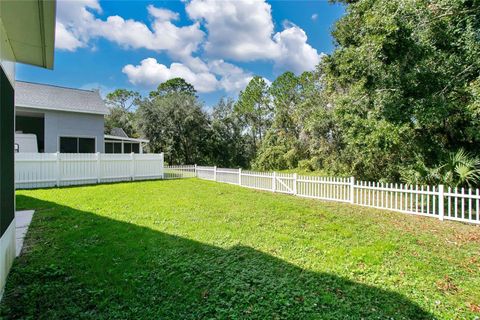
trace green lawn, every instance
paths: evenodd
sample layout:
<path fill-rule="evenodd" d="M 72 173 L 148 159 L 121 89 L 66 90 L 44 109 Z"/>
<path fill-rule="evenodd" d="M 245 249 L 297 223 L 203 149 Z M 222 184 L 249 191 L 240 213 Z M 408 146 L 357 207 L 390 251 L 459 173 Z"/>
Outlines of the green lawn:
<path fill-rule="evenodd" d="M 18 192 L 17 208 L 37 210 L 30 228 L 23 253 L 14 264 L 0 308 L 0 318 L 55 319 L 295 319 L 420 319 L 425 318 L 472 319 L 480 315 L 480 227 L 340 204 L 256 191 L 231 185 L 193 179 L 128 183 Z"/>

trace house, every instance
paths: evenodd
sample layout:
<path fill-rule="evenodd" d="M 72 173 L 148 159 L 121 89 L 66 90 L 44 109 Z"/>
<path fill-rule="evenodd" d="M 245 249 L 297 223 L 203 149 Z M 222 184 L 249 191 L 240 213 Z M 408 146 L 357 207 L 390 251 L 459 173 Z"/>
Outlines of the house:
<path fill-rule="evenodd" d="M 104 135 L 104 116 L 108 113 L 108 109 L 97 90 L 88 90 L 69 88 L 59 86 L 27 82 L 17 80 L 15 95 L 16 115 L 16 133 L 33 134 L 37 136 L 38 152 L 52 153 L 56 152 L 67 153 L 93 153 L 97 152 L 104 153 L 143 153 L 143 144 L 147 144 L 149 140 L 129 138 L 120 128 L 108 135 Z M 32 152 L 23 150 L 17 143 L 18 152 Z"/>
<path fill-rule="evenodd" d="M 0 177 L 0 296 L 4 286 L 6 278 L 15 257 L 15 204 L 14 153 L 15 111 L 14 104 L 15 80 L 15 63 L 18 62 L 51 69 L 53 67 L 55 28 L 56 2 L 44 0 L 25 0 L 23 1 L 0 1 Z"/>
<path fill-rule="evenodd" d="M 16 132 L 28 133 L 37 135 L 38 151 L 49 153 L 59 152 L 66 153 L 87 153 L 104 152 L 104 116 L 109 112 L 98 91 L 75 89 L 42 84 L 17 81 L 15 93 L 16 119 Z"/>

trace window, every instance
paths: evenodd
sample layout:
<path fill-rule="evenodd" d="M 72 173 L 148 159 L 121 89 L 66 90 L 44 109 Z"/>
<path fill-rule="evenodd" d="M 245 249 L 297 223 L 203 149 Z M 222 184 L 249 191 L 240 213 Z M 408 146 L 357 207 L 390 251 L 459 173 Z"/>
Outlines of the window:
<path fill-rule="evenodd" d="M 132 144 L 130 143 L 124 143 L 124 153 L 131 153 L 132 151 Z"/>
<path fill-rule="evenodd" d="M 110 153 L 108 154 L 117 153 L 121 153 L 121 144 L 120 142 L 116 142 L 108 141 L 109 142 L 105 142 L 105 153 Z"/>
<path fill-rule="evenodd" d="M 114 144 L 110 142 L 106 142 L 105 145 L 105 153 L 111 154 L 112 152 L 113 154 L 113 148 L 114 148 L 113 146 Z"/>
<path fill-rule="evenodd" d="M 95 143 L 95 139 L 93 138 L 79 138 L 79 153 L 94 153 L 96 152 Z"/>
<path fill-rule="evenodd" d="M 88 138 L 68 137 L 60 137 L 60 153 L 96 153 L 95 138 Z"/>
<path fill-rule="evenodd" d="M 78 138 L 66 137 L 61 137 L 60 140 L 60 152 L 63 153 L 78 153 Z"/>
<path fill-rule="evenodd" d="M 122 142 L 120 141 L 115 141 L 107 140 L 109 141 L 105 141 L 105 153 L 122 153 Z M 132 142 L 125 142 L 124 140 L 123 145 L 123 152 L 124 154 L 135 153 L 140 153 L 140 143 Z"/>
<path fill-rule="evenodd" d="M 122 150 L 121 143 L 114 143 L 114 153 L 122 153 Z"/>
<path fill-rule="evenodd" d="M 140 145 L 139 143 L 135 143 L 133 144 L 132 145 L 132 152 L 136 153 L 140 153 Z"/>

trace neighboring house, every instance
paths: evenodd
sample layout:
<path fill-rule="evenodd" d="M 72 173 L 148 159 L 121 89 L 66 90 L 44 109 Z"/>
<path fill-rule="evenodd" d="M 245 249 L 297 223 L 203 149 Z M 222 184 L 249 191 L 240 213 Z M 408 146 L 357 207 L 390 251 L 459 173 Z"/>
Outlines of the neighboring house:
<path fill-rule="evenodd" d="M 143 139 L 137 139 L 128 137 L 124 130 L 120 128 L 113 128 L 109 135 L 105 134 L 105 153 L 143 153 L 143 146 L 149 142 L 149 140 Z"/>
<path fill-rule="evenodd" d="M 16 133 L 35 134 L 37 138 L 38 152 L 51 153 L 55 152 L 70 153 L 129 153 L 134 152 L 140 154 L 143 150 L 141 144 L 149 142 L 147 140 L 128 138 L 123 131 L 124 136 L 104 135 L 104 116 L 108 113 L 108 109 L 97 90 L 86 90 L 69 88 L 51 85 L 17 81 L 15 94 L 16 116 Z M 21 145 L 18 152 L 24 152 Z"/>
<path fill-rule="evenodd" d="M 55 22 L 56 2 L 40 0 L 0 1 L 0 177 L 0 297 L 4 286 L 6 278 L 15 257 L 15 192 L 14 169 L 14 150 L 15 116 L 14 93 L 16 88 L 15 77 L 15 63 L 18 62 L 51 69 L 53 65 L 55 29 Z"/>
<path fill-rule="evenodd" d="M 28 133 L 37 135 L 38 151 L 49 153 L 57 152 L 70 153 L 87 153 L 104 152 L 104 117 L 109 111 L 97 91 L 75 89 L 49 85 L 17 81 L 15 94 L 16 116 L 16 132 Z"/>

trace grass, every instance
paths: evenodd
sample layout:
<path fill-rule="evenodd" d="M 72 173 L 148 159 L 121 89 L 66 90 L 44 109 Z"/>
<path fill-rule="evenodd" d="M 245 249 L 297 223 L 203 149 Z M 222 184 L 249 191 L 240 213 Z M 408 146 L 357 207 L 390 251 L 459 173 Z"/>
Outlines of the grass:
<path fill-rule="evenodd" d="M 432 219 L 256 191 L 235 186 L 194 179 L 168 181 L 155 181 L 43 190 L 21 191 L 17 193 L 17 208 L 36 209 L 22 255 L 15 261 L 0 308 L 0 318 L 53 319 L 376 319 L 471 319 L 480 316 L 480 228 L 453 222 L 442 222 Z"/>

